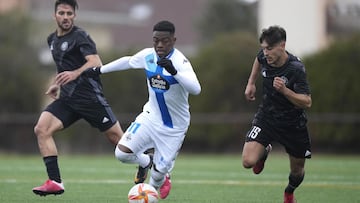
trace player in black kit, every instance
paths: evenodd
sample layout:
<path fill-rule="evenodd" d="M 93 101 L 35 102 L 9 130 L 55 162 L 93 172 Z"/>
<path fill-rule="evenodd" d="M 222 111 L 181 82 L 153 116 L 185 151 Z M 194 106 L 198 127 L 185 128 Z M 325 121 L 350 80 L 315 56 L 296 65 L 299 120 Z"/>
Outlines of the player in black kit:
<path fill-rule="evenodd" d="M 258 174 L 263 170 L 265 161 L 272 148 L 271 143 L 275 141 L 283 145 L 289 155 L 290 163 L 290 167 L 289 182 L 284 193 L 284 203 L 292 203 L 296 202 L 293 194 L 295 189 L 300 185 L 304 178 L 304 172 L 305 158 L 311 158 L 311 144 L 306 124 L 307 120 L 304 109 L 311 107 L 312 102 L 311 98 L 309 85 L 306 78 L 305 68 L 302 62 L 295 56 L 287 52 L 285 48 L 286 40 L 286 31 L 282 28 L 278 26 L 273 26 L 263 30 L 259 39 L 262 49 L 258 54 L 254 62 L 245 92 L 246 99 L 254 102 L 256 89 L 255 84 L 258 76 L 261 74 L 263 78 L 263 99 L 253 120 L 251 129 L 247 133 L 242 155 L 242 160 L 244 168 L 252 168 L 254 173 Z"/>
<path fill-rule="evenodd" d="M 99 76 L 93 76 L 89 77 L 86 70 L 98 66 L 102 65 L 100 58 L 97 53 L 96 46 L 94 42 L 88 34 L 80 28 L 74 25 L 75 11 L 78 6 L 76 0 L 56 0 L 54 17 L 57 23 L 57 28 L 55 32 L 50 34 L 47 41 L 57 68 L 57 74 L 52 85 L 51 85 L 46 93 L 54 99 L 52 103 L 48 105 L 42 113 L 34 129 L 37 138 L 39 149 L 44 161 L 49 179 L 43 185 L 33 188 L 33 193 L 43 196 L 51 194 L 62 194 L 64 191 L 64 186 L 61 179 L 57 159 L 58 155 L 56 146 L 53 138 L 53 134 L 68 127 L 80 119 L 84 119 L 92 126 L 103 132 L 115 148 L 123 133 L 121 127 L 105 98 L 103 94 L 101 82 Z"/>

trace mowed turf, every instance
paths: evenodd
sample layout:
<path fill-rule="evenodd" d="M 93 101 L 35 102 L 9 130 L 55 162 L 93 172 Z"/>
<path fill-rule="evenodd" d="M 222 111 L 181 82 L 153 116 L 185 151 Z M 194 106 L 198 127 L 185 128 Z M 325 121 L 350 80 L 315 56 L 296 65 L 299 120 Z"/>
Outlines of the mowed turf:
<path fill-rule="evenodd" d="M 122 164 L 117 161 L 112 154 L 104 155 L 61 155 L 59 162 L 65 186 L 65 191 L 64 195 L 42 197 L 34 195 L 31 190 L 35 186 L 42 184 L 47 178 L 42 160 L 39 155 L 24 156 L 20 155 L 9 155 L 2 153 L 0 157 L 0 203 L 7 203 L 19 202 L 26 203 L 52 202 L 97 203 L 126 203 L 128 190 L 133 186 L 133 177 L 137 166 Z M 203 155 L 181 154 L 178 158 L 172 176 L 173 188 L 168 198 L 159 202 L 178 203 L 228 203 L 237 202 L 251 203 L 255 202 L 262 203 L 272 202 L 277 203 L 282 202 L 284 188 L 287 184 L 288 170 L 288 157 L 283 154 L 272 153 L 269 157 L 264 171 L 259 175 L 253 175 L 251 170 L 245 170 L 241 165 L 241 154 L 231 155 Z M 360 203 L 360 156 L 345 156 L 313 155 L 313 158 L 307 161 L 305 179 L 301 187 L 294 193 L 299 203 L 336 203 L 340 202 L 353 203 Z"/>

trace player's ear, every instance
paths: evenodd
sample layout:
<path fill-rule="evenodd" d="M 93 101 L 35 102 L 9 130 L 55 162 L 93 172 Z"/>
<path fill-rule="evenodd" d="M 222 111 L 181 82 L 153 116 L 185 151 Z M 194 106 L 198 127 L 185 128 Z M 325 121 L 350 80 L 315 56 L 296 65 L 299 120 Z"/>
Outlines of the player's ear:
<path fill-rule="evenodd" d="M 280 43 L 281 47 L 285 49 L 286 41 L 283 41 Z"/>

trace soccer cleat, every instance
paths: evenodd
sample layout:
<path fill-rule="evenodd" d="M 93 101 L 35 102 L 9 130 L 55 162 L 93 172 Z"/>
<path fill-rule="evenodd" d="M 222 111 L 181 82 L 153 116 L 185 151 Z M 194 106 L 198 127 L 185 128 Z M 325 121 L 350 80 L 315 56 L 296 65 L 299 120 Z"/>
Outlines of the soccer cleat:
<path fill-rule="evenodd" d="M 270 143 L 265 149 L 265 153 L 263 157 L 258 161 L 252 169 L 253 169 L 253 173 L 256 174 L 260 174 L 264 168 L 265 162 L 268 156 L 268 155 L 272 149 L 272 145 Z"/>
<path fill-rule="evenodd" d="M 135 175 L 134 183 L 137 184 L 142 183 L 146 180 L 149 169 L 152 167 L 153 163 L 153 156 L 152 154 L 148 154 L 150 158 L 150 162 L 147 167 L 142 168 L 144 167 L 139 166 L 138 169 L 137 173 Z"/>
<path fill-rule="evenodd" d="M 160 194 L 160 198 L 163 199 L 165 199 L 169 194 L 172 186 L 171 184 L 170 175 L 168 174 L 166 174 L 164 183 L 162 185 L 159 190 Z"/>
<path fill-rule="evenodd" d="M 296 201 L 293 193 L 286 193 L 285 191 L 284 196 L 284 203 L 296 203 Z"/>
<path fill-rule="evenodd" d="M 44 184 L 38 187 L 36 187 L 32 189 L 35 194 L 42 196 L 51 195 L 51 194 L 55 195 L 59 195 L 63 193 L 64 193 L 64 187 L 63 183 L 57 183 L 56 181 L 48 179 Z"/>

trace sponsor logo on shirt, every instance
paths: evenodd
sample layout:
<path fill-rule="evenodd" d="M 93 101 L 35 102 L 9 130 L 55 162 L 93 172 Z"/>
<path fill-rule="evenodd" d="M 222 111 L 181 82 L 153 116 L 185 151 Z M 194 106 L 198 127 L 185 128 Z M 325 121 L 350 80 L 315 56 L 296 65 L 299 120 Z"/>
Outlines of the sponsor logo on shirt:
<path fill-rule="evenodd" d="M 167 91 L 170 87 L 169 83 L 159 75 L 155 75 L 157 76 L 154 76 L 150 78 L 149 77 L 150 86 L 156 90 L 158 90 L 160 92 Z"/>

